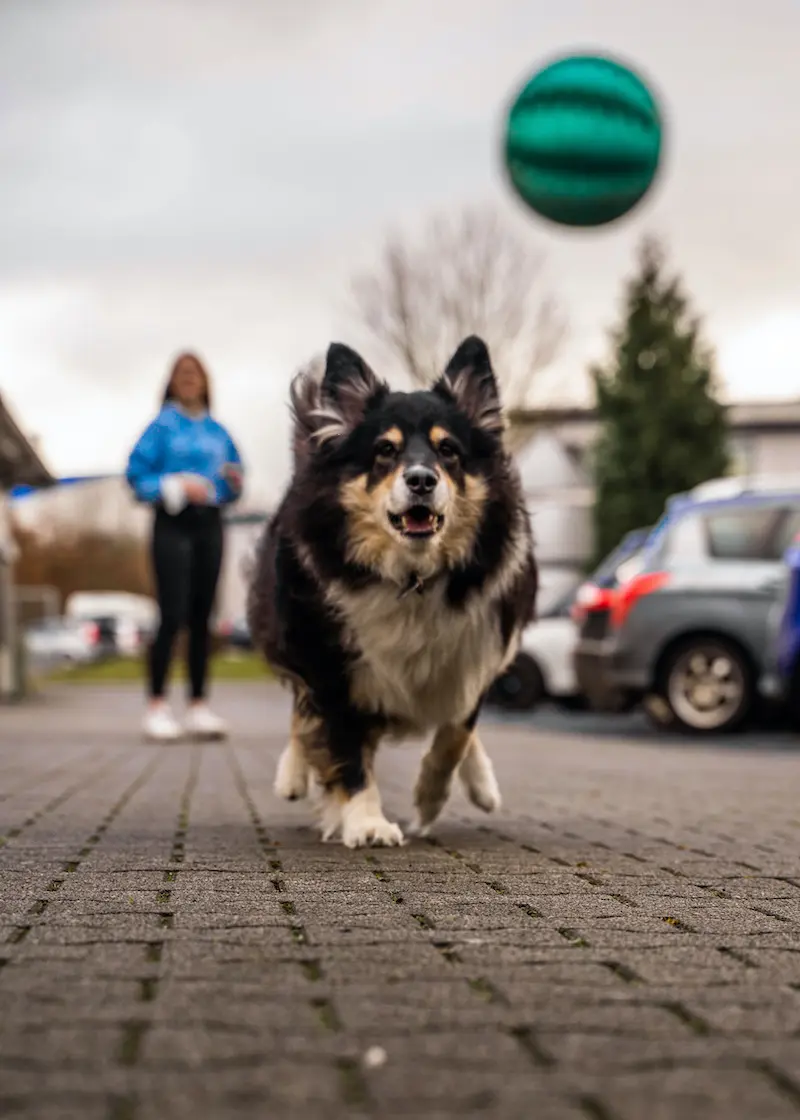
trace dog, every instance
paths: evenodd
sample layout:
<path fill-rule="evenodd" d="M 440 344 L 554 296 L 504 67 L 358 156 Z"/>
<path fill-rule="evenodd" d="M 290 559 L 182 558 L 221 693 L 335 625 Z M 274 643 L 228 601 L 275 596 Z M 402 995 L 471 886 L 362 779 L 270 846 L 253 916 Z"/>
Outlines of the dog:
<path fill-rule="evenodd" d="M 316 786 L 323 840 L 340 836 L 346 847 L 404 844 L 401 828 L 385 817 L 373 769 L 380 738 L 435 733 L 416 781 L 414 834 L 425 835 L 443 808 L 457 770 L 470 800 L 488 813 L 500 807 L 500 795 L 493 768 L 475 730 L 481 702 L 492 683 L 516 656 L 521 632 L 534 615 L 538 576 L 519 474 L 503 444 L 504 422 L 497 384 L 485 342 L 472 335 L 459 346 L 442 375 L 428 390 L 393 392 L 352 348 L 336 342 L 329 345 L 323 371 L 303 370 L 292 383 L 294 473 L 287 490 L 258 547 L 248 599 L 248 619 L 254 643 L 294 693 L 291 734 L 278 766 L 274 791 L 286 799 L 303 798 Z"/>

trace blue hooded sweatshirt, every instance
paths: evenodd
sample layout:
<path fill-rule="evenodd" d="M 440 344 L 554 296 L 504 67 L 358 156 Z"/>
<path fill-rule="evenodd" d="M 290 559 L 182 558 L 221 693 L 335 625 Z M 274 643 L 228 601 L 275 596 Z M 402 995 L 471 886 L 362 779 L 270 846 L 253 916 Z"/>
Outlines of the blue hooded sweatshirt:
<path fill-rule="evenodd" d="M 167 402 L 157 417 L 146 429 L 131 452 L 126 469 L 126 479 L 140 501 L 154 504 L 163 500 L 173 477 L 185 474 L 199 476 L 208 482 L 209 504 L 221 506 L 236 501 L 240 494 L 225 480 L 223 467 L 233 465 L 241 471 L 241 459 L 237 448 L 225 428 L 207 413 L 196 416 L 189 415 L 176 402 Z"/>

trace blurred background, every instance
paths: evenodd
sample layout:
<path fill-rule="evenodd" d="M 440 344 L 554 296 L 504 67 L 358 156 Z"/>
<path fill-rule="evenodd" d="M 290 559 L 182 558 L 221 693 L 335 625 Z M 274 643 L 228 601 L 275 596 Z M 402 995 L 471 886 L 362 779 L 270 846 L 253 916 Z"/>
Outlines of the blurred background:
<path fill-rule="evenodd" d="M 232 517 L 216 624 L 222 642 L 241 631 L 247 556 L 289 477 L 287 385 L 294 372 L 335 338 L 347 341 L 396 384 L 424 383 L 461 336 L 476 329 L 488 338 L 500 376 L 543 565 L 546 610 L 571 595 L 626 532 L 653 524 L 667 497 L 721 473 L 738 478 L 791 473 L 800 433 L 796 354 L 800 344 L 800 236 L 795 108 L 800 102 L 800 9 L 794 0 L 750 0 L 734 9 L 716 0 L 680 0 L 644 7 L 633 0 L 424 0 L 302 0 L 5 0 L 0 10 L 0 475 L 0 694 L 16 695 L 22 687 L 20 643 L 32 658 L 78 659 L 79 648 L 134 656 L 153 621 L 143 540 L 148 513 L 134 506 L 119 476 L 134 441 L 155 412 L 169 364 L 184 347 L 200 352 L 214 378 L 216 412 L 238 440 L 249 472 L 245 497 Z M 522 82 L 552 55 L 572 50 L 611 52 L 638 67 L 660 98 L 667 126 L 663 170 L 652 192 L 633 214 L 608 228 L 569 231 L 535 219 L 511 196 L 499 159 L 505 109 Z M 597 511 L 613 482 L 614 399 L 597 388 L 648 370 L 672 401 L 688 366 L 702 369 L 700 392 L 670 413 L 697 421 L 679 425 L 684 459 L 647 487 L 650 498 Z M 644 404 L 639 426 L 658 447 L 670 442 L 662 408 Z M 672 342 L 693 332 L 694 357 L 654 342 L 665 316 L 673 320 Z M 638 342 L 631 316 L 640 297 L 656 311 Z M 75 594 L 136 595 L 137 599 L 70 599 Z M 722 407 L 719 424 L 704 409 L 704 398 Z"/>

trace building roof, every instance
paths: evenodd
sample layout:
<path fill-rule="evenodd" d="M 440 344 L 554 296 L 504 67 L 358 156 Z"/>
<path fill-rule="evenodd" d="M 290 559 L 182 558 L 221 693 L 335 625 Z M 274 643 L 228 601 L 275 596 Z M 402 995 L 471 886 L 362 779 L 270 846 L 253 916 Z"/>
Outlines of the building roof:
<path fill-rule="evenodd" d="M 18 484 L 47 485 L 55 481 L 32 443 L 24 434 L 0 396 L 0 489 L 8 489 Z"/>
<path fill-rule="evenodd" d="M 786 400 L 771 400 L 744 402 L 733 402 L 726 404 L 730 426 L 734 431 L 751 433 L 784 430 L 800 432 L 800 397 Z M 597 411 L 594 407 L 572 406 L 546 408 L 520 409 L 510 412 L 509 419 L 512 426 L 528 430 L 540 427 L 557 427 L 568 432 L 570 444 L 575 448 L 583 446 L 593 438 L 598 421 Z"/>

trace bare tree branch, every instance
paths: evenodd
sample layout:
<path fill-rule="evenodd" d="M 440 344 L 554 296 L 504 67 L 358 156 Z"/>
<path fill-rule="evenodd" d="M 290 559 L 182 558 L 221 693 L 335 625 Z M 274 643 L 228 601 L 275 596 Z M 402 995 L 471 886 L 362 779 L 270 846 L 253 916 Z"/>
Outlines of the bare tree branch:
<path fill-rule="evenodd" d="M 554 298 L 544 290 L 544 258 L 492 209 L 468 208 L 454 215 L 434 215 L 418 240 L 390 237 L 375 268 L 356 277 L 352 288 L 357 316 L 379 342 L 402 363 L 416 384 L 425 386 L 440 374 L 458 343 L 471 332 L 481 335 L 488 343 L 507 409 L 522 406 L 536 373 L 553 361 L 563 339 L 566 324 Z"/>

